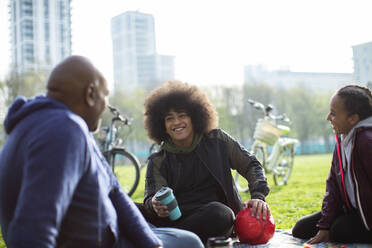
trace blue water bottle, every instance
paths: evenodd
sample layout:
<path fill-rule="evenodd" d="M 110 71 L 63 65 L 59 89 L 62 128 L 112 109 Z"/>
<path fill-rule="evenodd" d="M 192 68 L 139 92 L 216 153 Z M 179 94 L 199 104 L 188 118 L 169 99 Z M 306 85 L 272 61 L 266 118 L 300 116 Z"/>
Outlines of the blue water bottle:
<path fill-rule="evenodd" d="M 177 202 L 176 198 L 174 196 L 173 191 L 171 188 L 167 187 L 162 187 L 155 195 L 155 199 L 156 201 L 160 201 L 162 205 L 166 205 L 168 208 L 170 221 L 171 220 L 173 221 L 179 219 L 181 216 L 182 215 Z"/>

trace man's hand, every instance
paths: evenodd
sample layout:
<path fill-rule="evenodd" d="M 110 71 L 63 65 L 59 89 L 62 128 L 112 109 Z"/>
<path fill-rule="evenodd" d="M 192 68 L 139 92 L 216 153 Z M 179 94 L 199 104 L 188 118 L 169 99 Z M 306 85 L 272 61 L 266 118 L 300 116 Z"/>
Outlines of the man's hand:
<path fill-rule="evenodd" d="M 317 234 L 312 238 L 305 243 L 311 244 L 314 244 L 322 242 L 328 242 L 329 240 L 329 230 L 319 230 Z"/>
<path fill-rule="evenodd" d="M 152 206 L 156 214 L 160 217 L 168 217 L 169 213 L 168 208 L 167 206 L 162 205 L 160 201 L 156 201 L 155 198 L 155 197 L 154 195 L 151 200 L 152 204 Z"/>
<path fill-rule="evenodd" d="M 249 205 L 251 208 L 251 216 L 255 216 L 258 219 L 260 219 L 260 215 L 262 212 L 262 216 L 265 221 L 266 217 L 270 214 L 270 211 L 269 207 L 267 203 L 259 199 L 250 199 L 252 200 L 248 200 L 243 203 L 245 208 L 247 208 Z"/>

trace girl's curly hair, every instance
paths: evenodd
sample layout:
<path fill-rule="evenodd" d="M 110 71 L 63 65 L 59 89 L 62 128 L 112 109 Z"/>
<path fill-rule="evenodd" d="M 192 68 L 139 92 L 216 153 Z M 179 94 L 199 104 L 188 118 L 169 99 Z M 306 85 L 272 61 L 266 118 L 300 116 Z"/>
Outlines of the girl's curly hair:
<path fill-rule="evenodd" d="M 147 132 L 149 138 L 158 144 L 165 140 L 168 136 L 165 129 L 165 115 L 172 109 L 177 112 L 184 111 L 190 116 L 195 133 L 204 134 L 217 127 L 218 125 L 218 115 L 214 106 L 210 102 L 207 96 L 196 86 L 186 83 L 178 81 L 169 81 L 153 90 L 147 97 L 144 104 L 145 109 L 144 112 L 144 126 Z"/>
<path fill-rule="evenodd" d="M 354 114 L 358 114 L 361 121 L 362 120 L 372 116 L 372 96 L 371 91 L 367 88 L 359 85 L 353 84 L 349 84 L 339 89 L 336 93 L 339 96 L 344 100 L 344 104 L 347 110 L 350 115 Z"/>

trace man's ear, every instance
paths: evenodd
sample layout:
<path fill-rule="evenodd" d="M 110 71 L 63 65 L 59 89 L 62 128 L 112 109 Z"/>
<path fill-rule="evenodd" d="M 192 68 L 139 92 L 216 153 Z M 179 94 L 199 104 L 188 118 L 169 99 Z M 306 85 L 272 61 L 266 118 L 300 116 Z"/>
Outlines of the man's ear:
<path fill-rule="evenodd" d="M 94 84 L 92 83 L 90 83 L 86 89 L 85 92 L 85 101 L 88 105 L 90 107 L 94 106 L 97 92 L 96 93 L 96 88 Z"/>
<path fill-rule="evenodd" d="M 349 120 L 350 122 L 353 126 L 357 124 L 360 120 L 359 115 L 357 114 L 351 114 L 353 115 L 349 116 Z"/>

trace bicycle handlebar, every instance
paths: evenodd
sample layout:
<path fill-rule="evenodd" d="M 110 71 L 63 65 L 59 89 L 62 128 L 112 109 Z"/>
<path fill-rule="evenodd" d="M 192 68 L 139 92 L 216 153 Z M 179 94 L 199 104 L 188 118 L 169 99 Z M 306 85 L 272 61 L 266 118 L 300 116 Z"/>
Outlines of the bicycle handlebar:
<path fill-rule="evenodd" d="M 257 101 L 251 100 L 253 99 L 247 99 L 248 103 L 258 110 L 260 110 L 264 113 L 265 117 L 267 117 L 273 120 L 279 120 L 290 123 L 290 120 L 285 114 L 281 114 L 276 116 L 272 114 L 271 113 L 271 112 L 274 108 L 274 106 L 270 104 L 266 105 L 266 106 L 263 104 Z"/>
<path fill-rule="evenodd" d="M 112 122 L 119 121 L 123 123 L 125 125 L 129 125 L 127 126 L 131 125 L 131 120 L 127 117 L 123 117 L 121 113 L 120 113 L 118 109 L 110 105 L 107 105 L 107 106 L 112 114 L 115 116 L 112 120 Z"/>

